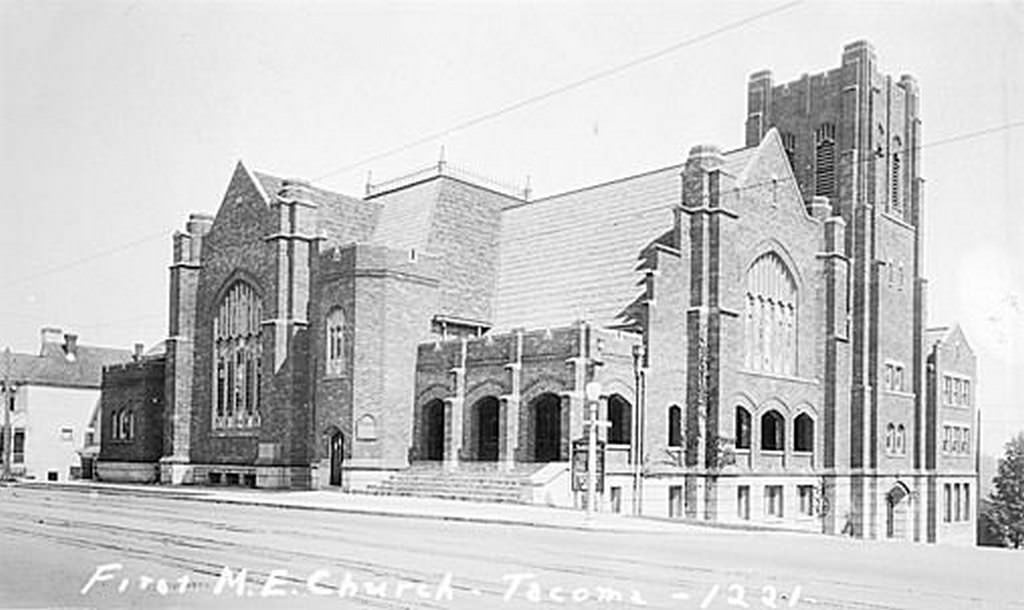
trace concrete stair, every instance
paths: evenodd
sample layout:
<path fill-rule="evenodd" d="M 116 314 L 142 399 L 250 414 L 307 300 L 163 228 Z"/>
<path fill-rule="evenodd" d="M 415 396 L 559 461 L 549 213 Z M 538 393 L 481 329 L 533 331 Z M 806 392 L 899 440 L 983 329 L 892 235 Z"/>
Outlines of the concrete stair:
<path fill-rule="evenodd" d="M 545 464 L 517 464 L 514 470 L 504 470 L 494 463 L 461 463 L 454 470 L 446 471 L 440 463 L 416 463 L 408 469 L 395 474 L 380 483 L 368 486 L 366 492 L 376 495 L 399 496 L 501 503 L 531 503 L 530 476 Z"/>

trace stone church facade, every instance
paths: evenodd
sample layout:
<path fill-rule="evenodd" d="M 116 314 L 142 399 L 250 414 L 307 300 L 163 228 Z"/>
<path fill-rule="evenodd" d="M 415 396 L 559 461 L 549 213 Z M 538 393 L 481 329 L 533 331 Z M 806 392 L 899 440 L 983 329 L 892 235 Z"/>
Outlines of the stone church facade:
<path fill-rule="evenodd" d="M 926 282 L 923 276 L 923 182 L 919 175 L 918 89 L 913 78 L 882 75 L 870 44 L 847 44 L 839 68 L 777 86 L 767 71 L 750 76 L 744 147 L 727 152 L 710 145 L 694 146 L 683 163 L 541 199 L 473 177 L 445 163 L 351 197 L 237 166 L 216 216 L 194 214 L 173 242 L 169 331 L 164 354 L 104 372 L 103 429 L 134 404 L 138 442 L 103 439 L 98 471 L 109 479 L 265 487 L 370 489 L 412 468 L 478 469 L 517 474 L 533 487 L 532 501 L 579 506 L 569 481 L 572 442 L 585 436 L 586 383 L 600 382 L 607 479 L 600 498 L 602 509 L 731 522 L 747 520 L 838 534 L 935 542 L 972 542 L 977 450 L 974 358 L 960 328 L 926 330 Z"/>

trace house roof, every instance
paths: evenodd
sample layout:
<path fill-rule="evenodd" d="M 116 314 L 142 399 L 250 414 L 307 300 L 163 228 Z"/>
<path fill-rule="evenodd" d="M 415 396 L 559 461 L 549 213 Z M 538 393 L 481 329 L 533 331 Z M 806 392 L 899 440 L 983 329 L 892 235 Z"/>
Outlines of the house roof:
<path fill-rule="evenodd" d="M 19 384 L 87 388 L 99 388 L 102 380 L 102 370 L 104 366 L 126 362 L 132 359 L 132 350 L 83 345 L 79 344 L 75 349 L 73 357 L 69 357 L 65 344 L 54 342 L 43 343 L 40 354 L 12 353 L 11 376 L 13 382 Z"/>

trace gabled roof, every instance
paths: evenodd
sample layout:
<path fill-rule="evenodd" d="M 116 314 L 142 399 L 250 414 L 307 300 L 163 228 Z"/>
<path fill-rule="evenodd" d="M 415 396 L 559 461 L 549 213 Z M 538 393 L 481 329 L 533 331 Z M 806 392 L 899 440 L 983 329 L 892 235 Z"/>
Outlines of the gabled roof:
<path fill-rule="evenodd" d="M 102 370 L 104 366 L 126 362 L 132 359 L 131 350 L 83 345 L 79 344 L 75 349 L 73 357 L 69 357 L 64 344 L 48 342 L 43 344 L 39 354 L 12 353 L 11 379 L 16 384 L 40 385 L 82 388 L 99 388 L 102 380 Z"/>
<path fill-rule="evenodd" d="M 965 334 L 958 323 L 955 323 L 951 326 L 945 326 L 928 328 L 924 332 L 925 347 L 929 349 L 939 342 L 946 343 L 951 343 L 958 340 L 964 344 L 968 350 L 973 351 L 968 342 Z"/>

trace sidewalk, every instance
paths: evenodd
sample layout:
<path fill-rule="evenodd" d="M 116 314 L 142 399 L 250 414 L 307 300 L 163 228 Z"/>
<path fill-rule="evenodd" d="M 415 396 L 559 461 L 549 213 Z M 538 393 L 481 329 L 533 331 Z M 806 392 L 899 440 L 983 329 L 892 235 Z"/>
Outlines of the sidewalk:
<path fill-rule="evenodd" d="M 700 526 L 684 523 L 633 517 L 619 514 L 598 513 L 589 524 L 581 510 L 530 505 L 468 502 L 467 501 L 345 493 L 337 490 L 281 491 L 203 487 L 147 485 L 77 481 L 59 483 L 36 481 L 22 481 L 11 486 L 18 487 L 116 495 L 161 497 L 192 501 L 259 506 L 393 517 L 592 531 L 631 533 L 677 533 Z"/>

